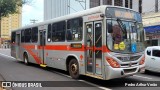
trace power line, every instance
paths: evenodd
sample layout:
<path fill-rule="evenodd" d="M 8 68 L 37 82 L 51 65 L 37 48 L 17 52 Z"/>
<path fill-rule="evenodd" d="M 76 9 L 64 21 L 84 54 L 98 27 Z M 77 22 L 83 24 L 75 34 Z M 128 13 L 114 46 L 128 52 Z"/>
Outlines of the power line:
<path fill-rule="evenodd" d="M 76 10 L 70 6 L 68 4 L 69 9 L 70 8 L 76 12 L 78 11 Z"/>
<path fill-rule="evenodd" d="M 79 2 L 79 3 L 84 10 L 86 10 L 86 0 L 83 1 L 84 0 L 74 0 L 78 2 Z M 82 2 L 85 4 L 83 7 Z"/>

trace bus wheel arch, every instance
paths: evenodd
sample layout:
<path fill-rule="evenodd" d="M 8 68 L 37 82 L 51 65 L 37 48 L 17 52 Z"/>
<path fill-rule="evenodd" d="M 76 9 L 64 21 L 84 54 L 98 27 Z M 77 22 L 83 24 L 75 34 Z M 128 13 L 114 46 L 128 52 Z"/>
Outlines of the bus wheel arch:
<path fill-rule="evenodd" d="M 23 56 L 23 60 L 26 65 L 29 65 L 29 61 L 27 52 L 24 52 Z"/>
<path fill-rule="evenodd" d="M 77 79 L 78 79 L 80 75 L 79 72 L 79 64 L 77 59 L 73 56 L 69 56 L 66 61 L 66 66 L 67 70 L 72 78 Z"/>

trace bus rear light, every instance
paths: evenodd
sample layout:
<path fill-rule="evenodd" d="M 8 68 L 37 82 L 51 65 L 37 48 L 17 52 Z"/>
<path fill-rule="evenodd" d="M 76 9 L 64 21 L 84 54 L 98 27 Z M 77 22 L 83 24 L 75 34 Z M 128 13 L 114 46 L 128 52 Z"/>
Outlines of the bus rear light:
<path fill-rule="evenodd" d="M 109 63 L 111 67 L 116 68 L 120 68 L 120 64 L 112 58 L 110 57 L 106 57 L 107 62 Z"/>
<path fill-rule="evenodd" d="M 145 56 L 143 56 L 140 61 L 139 64 L 141 65 L 145 63 Z"/>

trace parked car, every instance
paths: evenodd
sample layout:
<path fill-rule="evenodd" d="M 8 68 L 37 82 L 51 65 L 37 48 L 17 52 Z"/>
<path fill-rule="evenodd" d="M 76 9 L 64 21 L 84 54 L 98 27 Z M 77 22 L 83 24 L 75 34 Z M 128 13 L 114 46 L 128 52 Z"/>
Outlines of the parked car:
<path fill-rule="evenodd" d="M 146 70 L 156 72 L 160 72 L 160 46 L 150 46 L 152 47 L 147 47 L 145 51 L 145 62 L 146 68 L 145 66 Z"/>

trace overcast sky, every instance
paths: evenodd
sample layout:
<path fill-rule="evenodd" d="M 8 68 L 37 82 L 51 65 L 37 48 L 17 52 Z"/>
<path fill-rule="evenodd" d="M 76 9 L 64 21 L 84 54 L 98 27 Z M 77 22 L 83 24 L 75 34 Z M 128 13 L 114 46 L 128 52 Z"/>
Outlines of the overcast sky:
<path fill-rule="evenodd" d="M 24 5 L 22 11 L 22 26 L 28 25 L 31 24 L 30 21 L 31 19 L 35 19 L 39 21 L 37 22 L 42 22 L 43 20 L 43 0 L 33 0 L 33 2 L 29 5 Z"/>
<path fill-rule="evenodd" d="M 39 21 L 37 22 L 42 22 L 44 18 L 44 10 L 43 12 L 44 8 L 44 0 L 32 0 L 34 1 L 30 4 L 32 5 L 24 5 L 22 11 L 22 26 L 28 25 L 31 24 L 30 20 L 33 19 L 35 19 Z M 76 13 L 74 12 L 79 11 L 83 10 L 83 7 L 79 4 L 80 3 L 74 0 L 71 0 L 71 2 L 70 6 L 71 8 L 70 7 L 71 12 L 72 13 Z M 88 7 L 86 8 L 89 8 L 89 4 L 88 6 L 89 0 L 87 0 L 87 5 Z M 84 7 L 84 3 L 82 3 L 83 5 Z"/>

